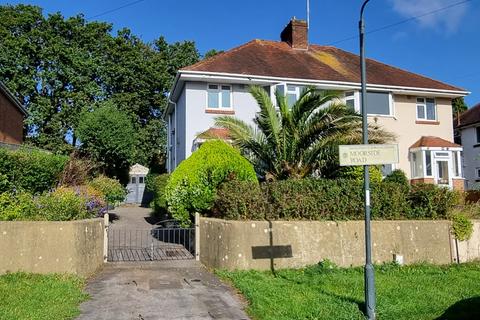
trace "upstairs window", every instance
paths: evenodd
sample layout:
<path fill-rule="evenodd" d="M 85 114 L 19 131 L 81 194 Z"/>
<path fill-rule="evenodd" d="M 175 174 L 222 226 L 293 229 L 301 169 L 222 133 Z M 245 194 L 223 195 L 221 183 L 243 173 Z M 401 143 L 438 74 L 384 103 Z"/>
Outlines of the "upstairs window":
<path fill-rule="evenodd" d="M 388 115 L 386 116 L 392 115 L 391 98 L 390 93 L 382 92 L 367 92 L 366 98 L 367 110 L 368 115 Z"/>
<path fill-rule="evenodd" d="M 434 121 L 436 120 L 436 110 L 435 99 L 431 98 L 417 98 L 417 105 L 416 103 L 417 111 L 417 119 L 419 120 Z"/>
<path fill-rule="evenodd" d="M 279 92 L 282 95 L 286 97 L 287 103 L 289 107 L 292 107 L 296 102 L 299 98 L 303 88 L 302 86 L 286 84 L 282 83 L 275 86 L 275 90 Z"/>
<path fill-rule="evenodd" d="M 207 89 L 208 95 L 207 108 L 212 109 L 231 109 L 232 105 L 231 101 L 232 99 L 231 94 L 232 96 L 232 89 L 230 85 L 209 84 Z"/>

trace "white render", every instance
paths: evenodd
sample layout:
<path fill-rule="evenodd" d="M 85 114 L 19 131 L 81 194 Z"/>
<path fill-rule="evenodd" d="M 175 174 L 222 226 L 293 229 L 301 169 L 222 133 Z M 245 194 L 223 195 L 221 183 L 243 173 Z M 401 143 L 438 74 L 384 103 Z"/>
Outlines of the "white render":
<path fill-rule="evenodd" d="M 460 136 L 463 149 L 463 167 L 464 175 L 466 182 L 466 189 L 473 189 L 480 182 L 480 178 L 477 172 L 480 167 L 480 145 L 477 141 L 476 131 L 476 127 L 480 125 L 480 123 L 472 126 L 470 126 L 459 129 Z"/>

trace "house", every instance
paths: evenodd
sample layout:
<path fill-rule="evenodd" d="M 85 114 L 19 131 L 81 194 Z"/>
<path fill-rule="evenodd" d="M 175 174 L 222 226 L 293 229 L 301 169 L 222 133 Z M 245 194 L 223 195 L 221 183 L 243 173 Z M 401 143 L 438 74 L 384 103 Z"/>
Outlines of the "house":
<path fill-rule="evenodd" d="M 248 91 L 248 86 L 253 84 L 263 86 L 273 98 L 276 90 L 284 93 L 291 104 L 298 98 L 303 87 L 310 85 L 323 89 L 331 89 L 343 92 L 343 100 L 349 106 L 360 112 L 360 77 L 359 56 L 331 46 L 314 45 L 308 42 L 308 29 L 305 21 L 292 19 L 281 33 L 281 41 L 254 40 L 215 56 L 179 70 L 175 78 L 164 117 L 168 125 L 168 170 L 173 171 L 177 165 L 194 151 L 198 145 L 198 138 L 203 132 L 213 129 L 214 118 L 220 115 L 233 115 L 250 123 L 258 110 L 257 104 Z M 463 181 L 460 163 L 461 146 L 453 143 L 452 112 L 452 98 L 468 95 L 466 90 L 369 59 L 367 63 L 367 96 L 369 121 L 375 121 L 397 135 L 400 158 L 398 164 L 383 166 L 385 174 L 396 168 L 402 169 L 413 183 L 418 182 L 434 183 L 462 189 Z M 220 132 L 224 137 L 226 132 Z"/>
<path fill-rule="evenodd" d="M 6 88 L 4 84 L 0 82 L 0 144 L 15 145 L 20 145 L 23 141 L 23 122 L 24 118 L 27 114 L 25 109 L 15 96 Z"/>
<path fill-rule="evenodd" d="M 454 119 L 454 123 L 455 141 L 463 146 L 463 166 L 466 188 L 469 189 L 473 189 L 480 181 L 480 103 L 461 114 L 458 118 Z"/>

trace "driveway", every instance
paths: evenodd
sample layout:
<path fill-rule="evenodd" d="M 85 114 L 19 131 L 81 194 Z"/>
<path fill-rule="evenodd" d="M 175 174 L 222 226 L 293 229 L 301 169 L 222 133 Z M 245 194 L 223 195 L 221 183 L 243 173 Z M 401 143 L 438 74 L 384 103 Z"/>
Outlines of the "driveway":
<path fill-rule="evenodd" d="M 108 263 L 88 284 L 86 290 L 91 299 L 80 305 L 81 314 L 76 320 L 128 320 L 137 319 L 141 320 L 166 319 L 226 319 L 232 320 L 249 319 L 242 309 L 246 306 L 230 287 L 223 283 L 196 260 L 169 260 L 171 261 L 125 262 Z M 129 227 L 138 228 L 152 228 L 148 221 L 149 209 L 128 207 L 114 210 L 119 219 L 113 222 L 112 227 L 117 228 Z"/>

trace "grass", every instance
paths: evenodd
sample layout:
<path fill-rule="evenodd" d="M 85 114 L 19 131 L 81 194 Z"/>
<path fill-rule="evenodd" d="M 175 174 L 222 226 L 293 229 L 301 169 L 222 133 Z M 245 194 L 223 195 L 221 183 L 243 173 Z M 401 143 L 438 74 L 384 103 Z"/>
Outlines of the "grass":
<path fill-rule="evenodd" d="M 232 272 L 220 270 L 216 272 L 221 278 L 230 282 L 242 293 L 249 302 L 248 313 L 255 319 L 273 320 L 288 319 L 363 319 L 363 268 L 352 268 L 344 269 L 338 268 L 328 263 L 296 270 L 289 269 L 277 271 L 275 277 L 271 272 L 249 271 L 236 271 Z M 376 266 L 377 319 L 480 319 L 480 262 L 460 265 L 444 266 L 420 265 L 406 266 L 388 265 Z"/>
<path fill-rule="evenodd" d="M 41 320 L 72 319 L 79 314 L 78 304 L 87 299 L 88 295 L 83 292 L 84 284 L 83 280 L 77 277 L 65 275 L 45 275 L 21 273 L 12 273 L 0 276 L 0 319 L 33 320 Z"/>

